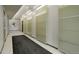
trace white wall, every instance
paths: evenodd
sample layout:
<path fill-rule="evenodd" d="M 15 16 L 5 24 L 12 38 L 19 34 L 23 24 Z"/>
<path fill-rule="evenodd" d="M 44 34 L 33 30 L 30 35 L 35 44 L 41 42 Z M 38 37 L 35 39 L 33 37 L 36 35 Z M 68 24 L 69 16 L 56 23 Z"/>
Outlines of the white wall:
<path fill-rule="evenodd" d="M 54 6 L 56 5 L 52 6 L 52 5 L 47 7 L 49 8 L 48 15 L 48 20 L 47 23 L 48 21 L 47 27 L 47 31 L 46 29 L 47 32 L 46 37 L 47 43 L 53 46 L 58 47 L 58 6 Z"/>
<path fill-rule="evenodd" d="M 4 21 L 3 8 L 4 7 L 0 6 L 0 53 L 3 46 L 4 40 L 4 25 L 3 21 Z"/>
<path fill-rule="evenodd" d="M 36 37 L 36 19 L 35 12 L 33 12 L 33 16 L 32 23 L 32 36 L 35 37 Z"/>
<path fill-rule="evenodd" d="M 13 20 L 9 20 L 9 30 L 21 30 L 19 29 L 20 27 L 18 26 L 20 26 L 19 23 L 20 25 L 20 21 L 18 20 L 11 19 Z M 13 23 L 15 23 L 15 26 L 13 26 Z"/>
<path fill-rule="evenodd" d="M 5 25 L 5 37 L 6 39 L 9 32 L 9 27 L 8 29 L 9 23 L 9 21 L 7 17 L 7 14 L 5 14 L 4 18 L 5 16 L 5 23 L 4 21 Z"/>

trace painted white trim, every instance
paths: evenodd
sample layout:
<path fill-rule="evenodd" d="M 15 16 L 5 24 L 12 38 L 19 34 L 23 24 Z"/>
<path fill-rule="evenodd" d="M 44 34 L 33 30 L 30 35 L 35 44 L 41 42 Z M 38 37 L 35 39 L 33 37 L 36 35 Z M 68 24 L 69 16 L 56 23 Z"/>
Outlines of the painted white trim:
<path fill-rule="evenodd" d="M 45 6 L 46 5 L 42 5 L 35 10 L 38 10 Z"/>
<path fill-rule="evenodd" d="M 42 5 L 35 5 L 33 8 L 34 10 L 41 6 Z"/>
<path fill-rule="evenodd" d="M 24 14 L 28 15 L 31 11 L 32 10 L 29 10 Z"/>
<path fill-rule="evenodd" d="M 46 13 L 48 11 L 43 11 L 37 14 L 35 15 L 38 16 Z"/>

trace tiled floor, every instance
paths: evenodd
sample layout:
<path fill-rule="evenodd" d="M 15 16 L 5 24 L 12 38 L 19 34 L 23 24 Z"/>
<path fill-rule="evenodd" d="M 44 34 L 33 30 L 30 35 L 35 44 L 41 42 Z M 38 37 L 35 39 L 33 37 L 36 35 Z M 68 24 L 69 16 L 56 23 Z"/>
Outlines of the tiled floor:
<path fill-rule="evenodd" d="M 39 45 L 49 51 L 54 54 L 63 54 L 61 52 L 56 49 L 52 47 L 42 43 L 31 37 L 19 31 L 11 31 L 7 38 L 5 45 L 2 52 L 4 54 L 12 54 L 13 53 L 13 49 L 12 46 L 13 48 L 12 43 L 12 36 L 14 36 L 17 35 L 15 36 L 20 35 L 25 35 L 26 36 Z"/>

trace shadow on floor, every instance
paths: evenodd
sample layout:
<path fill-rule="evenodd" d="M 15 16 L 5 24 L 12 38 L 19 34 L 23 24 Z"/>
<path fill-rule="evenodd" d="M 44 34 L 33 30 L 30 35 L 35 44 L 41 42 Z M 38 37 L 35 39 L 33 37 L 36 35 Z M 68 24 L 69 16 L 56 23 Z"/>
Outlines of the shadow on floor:
<path fill-rule="evenodd" d="M 31 40 L 27 37 L 23 35 L 18 35 L 20 36 L 14 36 L 12 37 L 13 45 L 13 54 L 51 54 L 51 53 L 37 44 Z"/>

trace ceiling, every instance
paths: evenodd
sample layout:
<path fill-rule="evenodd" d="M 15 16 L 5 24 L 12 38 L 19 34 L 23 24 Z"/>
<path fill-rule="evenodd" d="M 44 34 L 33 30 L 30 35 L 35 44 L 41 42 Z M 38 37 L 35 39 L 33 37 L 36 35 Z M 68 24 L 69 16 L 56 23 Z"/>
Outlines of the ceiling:
<path fill-rule="evenodd" d="M 40 5 L 24 5 L 22 6 L 21 7 L 18 11 L 12 18 L 13 19 L 19 19 L 23 16 L 22 15 L 26 14 L 26 12 L 30 10 L 33 11 L 36 9 L 34 8 L 38 8 L 36 7 Z"/>
<path fill-rule="evenodd" d="M 13 16 L 14 16 L 21 6 L 22 5 L 4 5 L 4 8 L 7 15 L 10 20 Z"/>
<path fill-rule="evenodd" d="M 4 5 L 5 12 L 10 20 L 11 19 L 12 19 L 13 16 L 16 15 L 16 14 L 18 11 L 22 6 L 23 5 Z M 25 5 L 26 7 L 30 7 L 28 9 L 33 11 L 34 10 L 33 7 L 36 6 L 36 8 L 41 5 Z"/>

